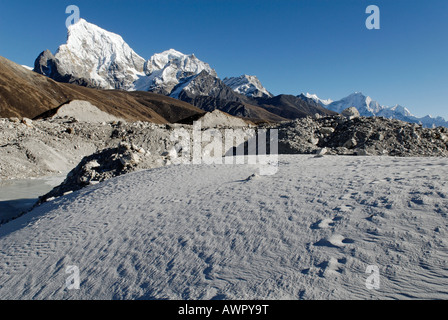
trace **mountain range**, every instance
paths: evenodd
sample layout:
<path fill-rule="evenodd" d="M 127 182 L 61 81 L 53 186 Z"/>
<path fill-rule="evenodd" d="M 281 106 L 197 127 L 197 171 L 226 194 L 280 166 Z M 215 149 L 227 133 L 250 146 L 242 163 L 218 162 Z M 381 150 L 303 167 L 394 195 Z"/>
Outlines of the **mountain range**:
<path fill-rule="evenodd" d="M 412 123 L 420 124 L 425 127 L 434 127 L 443 126 L 448 127 L 448 123 L 443 117 L 433 117 L 429 115 L 420 118 L 415 116 L 405 107 L 398 105 L 391 107 L 382 105 L 376 101 L 360 92 L 356 92 L 338 101 L 326 100 L 320 99 L 317 95 L 303 94 L 299 95 L 299 97 L 305 100 L 311 100 L 315 101 L 325 108 L 339 113 L 349 107 L 353 107 L 357 108 L 361 116 L 370 117 L 374 116 L 400 120 Z"/>
<path fill-rule="evenodd" d="M 43 51 L 35 61 L 34 71 L 60 82 L 70 83 L 98 89 L 116 89 L 128 91 L 146 91 L 160 94 L 184 101 L 205 111 L 222 110 L 232 115 L 259 121 L 280 121 L 308 116 L 336 114 L 349 107 L 356 107 L 362 116 L 379 116 L 421 124 L 426 127 L 441 126 L 448 126 L 448 122 L 440 117 L 434 118 L 430 116 L 417 118 L 407 109 L 398 105 L 391 107 L 383 106 L 364 94 L 356 92 L 338 101 L 320 99 L 317 95 L 308 94 L 275 96 L 264 87 L 256 76 L 244 75 L 221 79 L 209 64 L 200 60 L 193 54 L 187 55 L 173 49 L 155 54 L 147 60 L 139 55 L 118 35 L 103 29 L 80 18 L 80 20 L 68 28 L 67 42 L 59 47 L 54 55 L 48 50 Z"/>
<path fill-rule="evenodd" d="M 121 36 L 114 34 L 84 20 L 80 19 L 77 23 L 69 26 L 67 43 L 60 46 L 54 55 L 48 50 L 43 51 L 35 61 L 34 71 L 60 82 L 71 83 L 98 89 L 116 89 L 128 91 L 146 91 L 166 95 L 191 104 L 205 111 L 221 110 L 232 115 L 259 121 L 277 122 L 315 114 L 330 115 L 335 113 L 315 103 L 310 104 L 291 95 L 287 104 L 282 105 L 285 99 L 268 100 L 274 96 L 263 87 L 257 77 L 245 75 L 221 80 L 209 64 L 200 60 L 193 54 L 187 55 L 173 49 L 158 53 L 146 60 L 131 49 Z M 291 101 L 295 101 L 296 105 L 291 105 Z M 282 109 L 288 109 L 287 113 Z"/>

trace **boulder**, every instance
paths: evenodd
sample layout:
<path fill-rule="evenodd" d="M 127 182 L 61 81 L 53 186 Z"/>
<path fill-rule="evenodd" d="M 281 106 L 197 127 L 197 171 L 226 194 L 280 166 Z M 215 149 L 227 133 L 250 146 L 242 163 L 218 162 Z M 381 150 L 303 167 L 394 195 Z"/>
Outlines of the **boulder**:
<path fill-rule="evenodd" d="M 326 135 L 328 135 L 334 133 L 335 129 L 332 127 L 323 127 L 320 129 L 320 133 Z"/>
<path fill-rule="evenodd" d="M 365 156 L 369 155 L 368 151 L 364 149 L 359 149 L 356 151 L 356 155 L 361 156 Z"/>
<path fill-rule="evenodd" d="M 322 157 L 328 152 L 327 148 L 320 148 L 322 149 L 318 149 L 316 152 L 316 156 L 314 157 Z"/>
<path fill-rule="evenodd" d="M 357 144 L 357 142 L 355 138 L 352 138 L 348 140 L 342 145 L 345 148 L 350 149 L 356 146 Z"/>
<path fill-rule="evenodd" d="M 351 107 L 346 109 L 341 112 L 341 115 L 350 120 L 361 117 L 360 116 L 360 114 L 358 110 L 354 107 Z"/>
<path fill-rule="evenodd" d="M 120 157 L 120 161 L 124 167 L 129 166 L 133 166 L 137 165 L 140 161 L 140 158 L 136 153 L 127 151 Z"/>

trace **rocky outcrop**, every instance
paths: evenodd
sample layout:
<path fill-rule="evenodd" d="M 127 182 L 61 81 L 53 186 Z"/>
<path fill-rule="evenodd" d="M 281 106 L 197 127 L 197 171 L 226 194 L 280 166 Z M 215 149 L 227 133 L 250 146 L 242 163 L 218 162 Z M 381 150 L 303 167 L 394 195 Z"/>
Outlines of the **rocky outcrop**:
<path fill-rule="evenodd" d="M 146 152 L 142 147 L 127 143 L 120 143 L 118 147 L 105 149 L 83 158 L 79 164 L 72 170 L 68 174 L 64 182 L 45 195 L 41 197 L 39 202 L 41 203 L 81 189 L 87 186 L 96 184 L 114 177 L 135 171 L 139 169 L 146 169 L 162 165 L 161 159 L 152 157 L 150 152 Z"/>
<path fill-rule="evenodd" d="M 273 96 L 266 88 L 264 88 L 259 80 L 256 76 L 246 75 L 241 76 L 237 77 L 224 78 L 223 81 L 225 84 L 231 88 L 236 92 L 252 98 L 269 98 Z"/>
<path fill-rule="evenodd" d="M 339 116 L 316 118 L 309 117 L 284 123 L 278 126 L 271 126 L 279 129 L 279 153 L 318 154 L 325 148 L 328 155 L 384 155 L 405 157 L 414 156 L 418 157 L 425 156 L 448 156 L 448 128 L 440 127 L 432 129 L 424 128 L 420 125 L 378 117 L 354 117 L 350 114 L 349 117 Z"/>
<path fill-rule="evenodd" d="M 350 120 L 360 117 L 360 114 L 358 110 L 354 107 L 351 107 L 346 109 L 341 112 L 341 115 Z"/>

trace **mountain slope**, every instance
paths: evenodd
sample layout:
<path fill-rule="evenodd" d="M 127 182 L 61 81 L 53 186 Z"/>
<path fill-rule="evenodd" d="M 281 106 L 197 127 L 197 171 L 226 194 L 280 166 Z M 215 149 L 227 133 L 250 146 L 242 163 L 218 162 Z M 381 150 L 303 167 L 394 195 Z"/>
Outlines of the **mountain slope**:
<path fill-rule="evenodd" d="M 173 89 L 182 79 L 204 72 L 208 73 L 212 76 L 217 77 L 216 72 L 206 63 L 198 59 L 194 54 L 190 55 L 186 55 L 173 49 L 163 52 L 152 56 L 145 64 L 144 69 L 147 76 L 139 79 L 135 84 L 135 90 L 148 91 L 169 95 Z"/>
<path fill-rule="evenodd" d="M 370 116 L 374 116 L 384 108 L 377 102 L 373 100 L 369 97 L 364 95 L 360 92 L 356 92 L 338 101 L 335 101 L 326 106 L 327 108 L 333 111 L 340 113 L 346 108 L 353 107 L 357 108 L 361 115 L 366 117 Z"/>
<path fill-rule="evenodd" d="M 105 89 L 112 89 L 148 91 L 168 95 L 174 86 L 178 84 L 180 79 L 205 71 L 216 77 L 215 71 L 206 63 L 201 61 L 193 55 L 186 55 L 172 49 L 154 55 L 147 61 L 130 48 L 121 36 L 103 29 L 82 19 L 70 26 L 68 30 L 67 43 L 60 46 L 54 56 L 48 49 L 41 53 L 35 62 L 34 71 L 47 76 L 59 82 L 74 83 L 82 86 Z"/>
<path fill-rule="evenodd" d="M 205 71 L 184 79 L 172 90 L 171 97 L 185 101 L 197 107 L 206 111 L 212 111 L 217 109 L 225 112 L 231 115 L 254 120 L 255 121 L 264 121 L 273 122 L 284 121 L 286 119 L 265 109 L 258 106 L 256 101 L 236 92 L 226 85 L 217 77 L 212 75 Z"/>
<path fill-rule="evenodd" d="M 312 101 L 305 101 L 296 96 L 290 95 L 280 95 L 267 99 L 257 99 L 258 105 L 270 112 L 278 115 L 288 119 L 293 119 L 305 117 L 310 116 L 314 117 L 317 113 L 318 114 L 323 116 L 336 114 L 336 112 L 331 111 Z"/>
<path fill-rule="evenodd" d="M 251 98 L 242 94 L 238 93 L 218 78 L 211 75 L 206 72 L 201 72 L 200 74 L 192 76 L 183 80 L 180 84 L 173 89 L 171 96 L 178 99 L 188 102 L 206 111 L 211 111 L 217 109 L 231 114 L 231 115 L 258 120 L 277 121 L 281 121 L 309 116 L 315 116 L 315 114 L 326 115 L 336 114 L 336 113 L 326 109 L 313 101 L 307 102 L 291 95 L 280 95 L 275 97 L 255 98 Z"/>
<path fill-rule="evenodd" d="M 145 60 L 133 51 L 125 41 L 118 35 L 100 28 L 93 24 L 89 23 L 82 18 L 77 23 L 70 26 L 69 25 L 67 43 L 60 46 L 53 58 L 47 53 L 38 57 L 35 66 L 35 71 L 54 78 L 59 77 L 63 78 L 68 77 L 72 78 L 68 82 L 75 82 L 84 83 L 91 87 L 106 89 L 120 89 L 129 90 L 133 88 L 133 84 L 139 77 L 144 76 L 143 67 L 144 69 Z M 47 71 L 42 66 L 49 65 L 56 66 Z"/>
<path fill-rule="evenodd" d="M 224 78 L 223 82 L 233 90 L 238 93 L 253 98 L 269 98 L 273 96 L 266 88 L 264 88 L 259 80 L 256 76 L 243 75 L 239 77 Z"/>
<path fill-rule="evenodd" d="M 313 94 L 305 93 L 307 94 L 302 93 L 301 94 L 296 97 L 298 97 L 303 100 L 309 102 L 314 101 L 314 102 L 319 104 L 323 107 L 325 107 L 334 101 L 330 99 L 323 100 L 325 99 L 320 99 L 317 95 Z"/>
<path fill-rule="evenodd" d="M 88 88 L 72 84 L 60 83 L 23 67 L 7 59 L 0 57 L 0 117 L 24 117 L 33 118 L 47 111 L 55 108 L 71 100 L 83 100 L 88 101 L 103 111 L 124 119 L 147 121 L 158 123 L 174 122 L 193 115 L 202 113 L 203 111 L 187 103 L 161 95 L 147 92 L 131 92 L 111 90 L 100 90 Z"/>
<path fill-rule="evenodd" d="M 55 55 L 48 51 L 44 51 L 36 60 L 34 70 L 57 81 L 77 84 L 86 87 L 113 88 L 131 91 L 147 91 L 164 94 L 191 104 L 205 111 L 211 111 L 218 109 L 232 115 L 259 121 L 278 122 L 306 115 L 329 114 L 316 104 L 296 101 L 288 104 L 289 110 L 282 110 L 284 104 L 275 105 L 277 100 L 271 100 L 272 105 L 267 105 L 263 99 L 269 99 L 273 96 L 264 88 L 256 77 L 244 75 L 237 78 L 226 78 L 228 85 L 218 77 L 216 71 L 208 64 L 200 60 L 194 55 L 186 55 L 173 49 L 154 55 L 147 61 L 136 54 L 118 35 L 111 33 L 85 21 L 82 20 L 69 28 L 67 44 L 60 46 Z M 263 100 L 260 105 L 259 99 Z"/>

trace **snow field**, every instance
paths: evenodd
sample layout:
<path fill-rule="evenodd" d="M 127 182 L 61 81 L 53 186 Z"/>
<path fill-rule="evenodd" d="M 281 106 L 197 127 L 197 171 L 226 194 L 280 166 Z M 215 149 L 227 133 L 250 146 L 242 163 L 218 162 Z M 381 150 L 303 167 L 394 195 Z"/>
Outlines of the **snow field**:
<path fill-rule="evenodd" d="M 317 158 L 307 155 L 280 156 L 278 174 L 247 179 L 258 170 L 254 165 L 175 165 L 121 176 L 46 203 L 24 216 L 0 227 L 0 299 L 405 299 L 414 298 L 421 299 L 448 298 L 448 241 L 446 236 L 448 204 L 448 160 L 443 158 L 408 158 L 332 156 Z M 67 290 L 65 282 L 68 276 L 65 271 L 71 264 L 80 268 L 80 290 Z M 380 288 L 372 291 L 366 288 L 367 266 L 377 265 L 380 273 Z"/>

